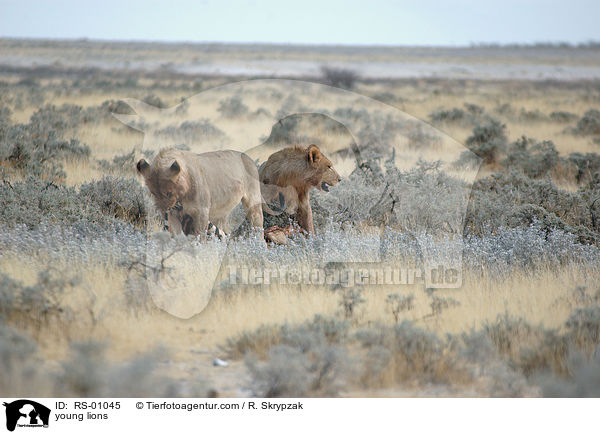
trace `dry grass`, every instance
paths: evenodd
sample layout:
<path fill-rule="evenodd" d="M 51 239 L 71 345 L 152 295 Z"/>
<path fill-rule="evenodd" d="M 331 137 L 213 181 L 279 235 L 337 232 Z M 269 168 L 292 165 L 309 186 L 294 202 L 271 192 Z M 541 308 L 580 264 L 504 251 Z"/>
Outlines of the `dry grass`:
<path fill-rule="evenodd" d="M 90 338 L 110 342 L 109 356 L 121 360 L 152 348 L 160 341 L 179 357 L 188 358 L 190 348 L 215 349 L 229 338 L 265 325 L 300 324 L 318 315 L 341 318 L 339 290 L 317 286 L 293 287 L 274 284 L 257 288 L 236 286 L 236 290 L 214 294 L 206 309 L 188 320 L 178 319 L 155 308 L 135 314 L 125 305 L 123 294 L 127 273 L 121 268 L 71 264 L 66 273 L 78 270 L 83 279 L 76 292 L 64 295 L 64 305 L 72 309 L 74 315 L 66 329 L 59 323 L 39 331 L 40 342 L 48 359 L 59 360 L 65 353 L 68 342 Z M 365 286 L 362 296 L 366 301 L 356 317 L 355 326 L 377 323 L 394 325 L 394 318 L 385 302 L 389 293 L 411 294 L 415 296 L 414 309 L 401 313 L 400 320 L 408 320 L 441 336 L 447 333 L 455 334 L 475 329 L 505 313 L 518 317 L 526 318 L 529 323 L 555 329 L 563 324 L 573 307 L 569 297 L 576 286 L 593 285 L 599 277 L 582 268 L 566 267 L 558 269 L 548 269 L 535 274 L 515 273 L 501 281 L 468 274 L 461 289 L 436 290 L 436 296 L 451 297 L 461 304 L 444 310 L 440 314 L 432 315 L 431 298 L 421 287 Z M 26 261 L 21 258 L 1 258 L 0 265 L 4 273 L 27 284 L 33 283 L 35 275 L 45 267 L 39 257 Z"/>

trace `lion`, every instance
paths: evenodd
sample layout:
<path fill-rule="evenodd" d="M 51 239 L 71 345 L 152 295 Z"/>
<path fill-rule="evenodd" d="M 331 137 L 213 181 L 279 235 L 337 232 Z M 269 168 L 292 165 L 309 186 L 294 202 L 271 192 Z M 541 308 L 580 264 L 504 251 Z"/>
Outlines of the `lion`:
<path fill-rule="evenodd" d="M 205 238 L 209 222 L 220 228 L 224 225 L 230 212 L 241 202 L 251 226 L 263 230 L 262 199 L 257 168 L 253 161 L 245 154 L 232 150 L 209 152 L 200 154 L 168 148 L 160 151 L 151 165 L 144 159 L 138 160 L 137 167 L 153 197 L 157 208 L 168 215 L 168 228 L 171 233 L 184 233 Z"/>
<path fill-rule="evenodd" d="M 308 233 L 314 233 L 314 228 L 312 212 L 310 204 L 310 191 L 314 188 L 327 192 L 330 186 L 334 186 L 342 179 L 333 167 L 332 163 L 326 156 L 322 154 L 318 146 L 312 144 L 306 148 L 298 146 L 286 148 L 272 154 L 259 170 L 262 194 L 267 204 L 272 202 L 278 198 L 281 203 L 285 202 L 285 211 L 290 214 L 296 214 L 300 227 Z M 281 199 L 282 194 L 285 200 Z"/>

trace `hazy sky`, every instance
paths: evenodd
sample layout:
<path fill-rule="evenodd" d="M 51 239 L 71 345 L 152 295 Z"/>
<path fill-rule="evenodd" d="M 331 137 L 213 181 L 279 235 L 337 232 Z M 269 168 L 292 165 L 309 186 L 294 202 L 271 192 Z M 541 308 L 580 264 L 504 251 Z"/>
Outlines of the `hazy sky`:
<path fill-rule="evenodd" d="M 256 0 L 223 1 L 211 0 L 130 1 L 124 0 L 0 0 L 0 36 L 47 38 L 77 38 L 134 40 L 257 42 L 323 44 L 449 45 L 466 45 L 479 42 L 520 43 L 564 41 L 574 43 L 600 40 L 600 0 L 522 0 L 482 1 L 470 0 L 444 1 L 422 0 L 407 1 L 273 0 L 260 1 Z"/>

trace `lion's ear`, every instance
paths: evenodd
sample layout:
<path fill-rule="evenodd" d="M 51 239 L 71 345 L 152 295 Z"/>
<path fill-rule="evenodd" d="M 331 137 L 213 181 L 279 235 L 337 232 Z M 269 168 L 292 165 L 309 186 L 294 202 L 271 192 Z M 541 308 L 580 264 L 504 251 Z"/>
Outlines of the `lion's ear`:
<path fill-rule="evenodd" d="M 170 169 L 169 169 L 172 175 L 176 175 L 180 173 L 181 169 L 181 168 L 178 162 L 176 161 L 174 161 L 170 167 Z"/>
<path fill-rule="evenodd" d="M 139 173 L 142 174 L 150 167 L 149 163 L 144 159 L 140 159 L 137 164 L 136 167 Z"/>
<path fill-rule="evenodd" d="M 312 144 L 307 148 L 307 156 L 308 160 L 311 164 L 315 164 L 316 163 L 321 159 L 322 155 L 319 149 L 316 145 Z"/>

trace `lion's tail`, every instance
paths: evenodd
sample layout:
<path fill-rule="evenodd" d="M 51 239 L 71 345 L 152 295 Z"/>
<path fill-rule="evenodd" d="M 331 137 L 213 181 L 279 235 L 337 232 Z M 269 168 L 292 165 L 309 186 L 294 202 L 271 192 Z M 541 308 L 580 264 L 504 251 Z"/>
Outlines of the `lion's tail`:
<path fill-rule="evenodd" d="M 278 196 L 279 202 L 278 206 L 279 210 L 272 210 L 268 204 L 263 200 L 262 205 L 262 207 L 263 211 L 270 215 L 276 216 L 281 214 L 285 209 L 285 198 L 283 194 L 284 193 L 279 192 Z"/>

